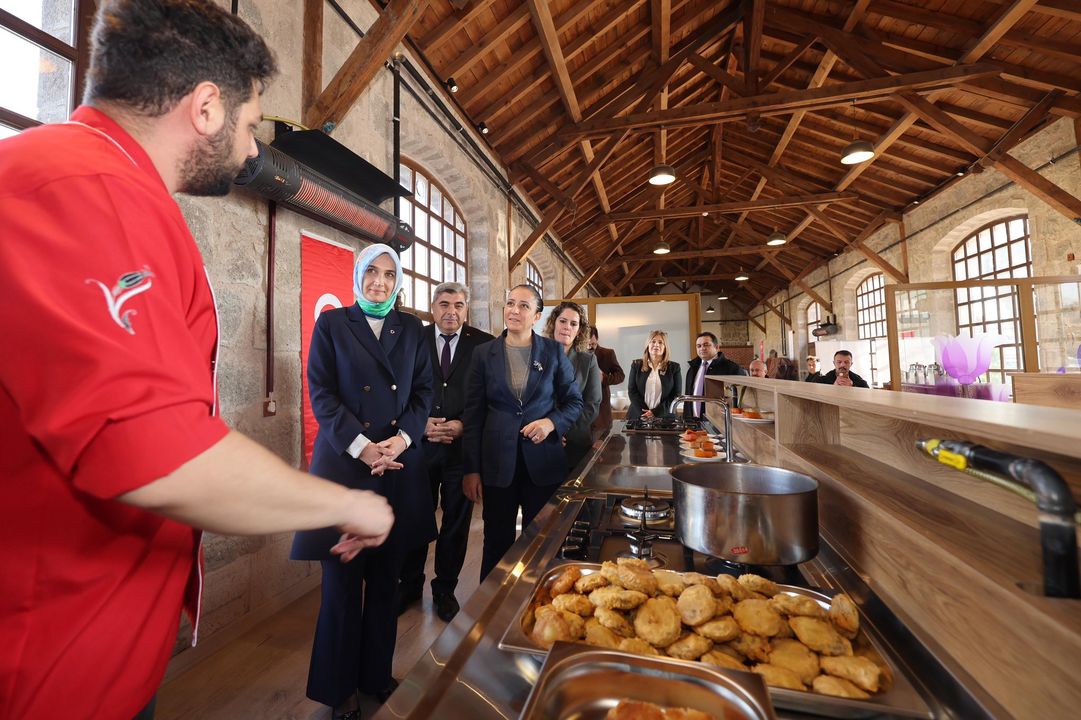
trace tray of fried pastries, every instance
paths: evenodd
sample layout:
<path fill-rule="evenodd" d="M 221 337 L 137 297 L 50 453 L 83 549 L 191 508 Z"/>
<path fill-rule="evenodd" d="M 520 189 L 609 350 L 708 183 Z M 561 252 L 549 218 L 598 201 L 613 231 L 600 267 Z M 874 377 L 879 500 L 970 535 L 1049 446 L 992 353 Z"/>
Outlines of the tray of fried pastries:
<path fill-rule="evenodd" d="M 775 720 L 768 692 L 760 677 L 702 664 L 690 664 L 656 656 L 645 656 L 587 647 L 576 643 L 556 642 L 551 649 L 518 720 Z"/>
<path fill-rule="evenodd" d="M 862 620 L 854 602 L 846 594 L 830 595 L 820 591 L 776 583 L 756 575 L 708 575 L 651 569 L 645 561 L 621 557 L 617 562 L 560 564 L 546 572 L 499 644 L 502 649 L 545 655 L 556 641 L 578 643 L 629 654 L 664 658 L 756 673 L 766 681 L 775 707 L 839 718 L 888 717 L 931 718 L 930 709 L 903 674 L 886 658 L 880 638 Z"/>

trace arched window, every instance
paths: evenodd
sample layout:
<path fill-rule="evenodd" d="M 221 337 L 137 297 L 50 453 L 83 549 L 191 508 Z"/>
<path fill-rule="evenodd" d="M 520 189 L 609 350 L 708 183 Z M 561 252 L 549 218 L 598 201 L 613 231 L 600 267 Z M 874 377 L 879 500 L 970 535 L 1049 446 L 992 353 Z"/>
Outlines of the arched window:
<path fill-rule="evenodd" d="M 531 261 L 527 259 L 526 264 L 526 274 L 525 279 L 527 284 L 532 287 L 544 298 L 543 278 L 537 266 Z"/>
<path fill-rule="evenodd" d="M 86 7 L 87 1 L 47 2 L 43 0 L 28 0 L 23 2 L 2 4 L 7 13 L 0 20 L 0 54 L 5 60 L 5 84 L 0 90 L 0 138 L 7 137 L 23 129 L 41 124 L 66 120 L 81 95 L 85 65 L 80 61 L 80 52 L 86 44 L 91 16 Z"/>
<path fill-rule="evenodd" d="M 406 277 L 403 287 L 405 291 L 405 306 L 425 319 L 431 319 L 430 312 L 431 293 L 438 283 L 452 281 L 467 284 L 466 257 L 467 229 L 459 209 L 442 187 L 433 181 L 424 170 L 404 160 L 400 165 L 400 183 L 414 194 L 412 199 L 400 198 L 399 218 L 412 226 L 416 237 L 413 247 L 402 254 L 401 258 Z"/>
<path fill-rule="evenodd" d="M 995 222 L 980 229 L 958 244 L 952 254 L 954 279 L 958 281 L 1030 277 L 1032 272 L 1031 247 L 1027 216 L 1018 216 Z M 1009 342 L 993 350 L 991 369 L 986 379 L 992 382 L 1007 383 L 1006 370 L 1020 370 L 1021 349 L 1019 313 L 1017 297 L 1009 286 L 956 289 L 956 307 L 958 334 L 995 333 L 1007 337 Z"/>
<path fill-rule="evenodd" d="M 857 322 L 859 339 L 868 341 L 870 361 L 870 384 L 874 385 L 878 382 L 880 373 L 888 366 L 888 359 L 883 352 L 879 352 L 877 339 L 886 337 L 886 311 L 884 285 L 886 280 L 881 272 L 869 277 L 858 286 L 856 294 Z"/>
<path fill-rule="evenodd" d="M 817 302 L 813 302 L 806 308 L 806 321 L 807 341 L 808 345 L 814 342 L 814 337 L 811 332 L 819 325 L 823 318 L 824 312 L 824 308 Z"/>

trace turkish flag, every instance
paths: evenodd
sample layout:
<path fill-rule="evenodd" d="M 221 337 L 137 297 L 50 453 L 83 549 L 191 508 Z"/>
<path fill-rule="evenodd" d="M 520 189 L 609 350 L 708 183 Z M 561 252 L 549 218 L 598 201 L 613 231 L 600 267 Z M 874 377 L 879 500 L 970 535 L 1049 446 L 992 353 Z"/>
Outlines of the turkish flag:
<path fill-rule="evenodd" d="M 318 424 L 312 411 L 306 372 L 311 341 L 316 319 L 326 309 L 346 306 L 353 303 L 353 280 L 354 250 L 302 233 L 301 240 L 301 336 L 302 417 L 304 460 L 305 468 L 310 464 L 314 442 L 318 429 Z"/>

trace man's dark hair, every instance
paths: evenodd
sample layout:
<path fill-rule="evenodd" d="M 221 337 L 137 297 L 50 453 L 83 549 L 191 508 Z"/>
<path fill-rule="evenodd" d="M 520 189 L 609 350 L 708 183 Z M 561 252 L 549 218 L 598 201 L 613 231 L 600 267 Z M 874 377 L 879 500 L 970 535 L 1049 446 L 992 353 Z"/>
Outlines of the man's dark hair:
<path fill-rule="evenodd" d="M 595 325 L 590 325 L 590 337 L 599 340 L 599 336 L 597 328 Z"/>
<path fill-rule="evenodd" d="M 232 112 L 250 98 L 254 84 L 261 84 L 277 72 L 276 62 L 265 41 L 243 21 L 210 0 L 106 0 L 100 4 L 91 35 L 90 64 L 84 98 L 86 104 L 102 101 L 123 104 L 139 114 L 154 117 L 164 115 L 201 82 L 211 81 L 221 89 L 226 108 Z"/>
<path fill-rule="evenodd" d="M 834 357 L 836 357 L 839 355 L 846 356 L 852 358 L 853 356 L 851 352 L 847 350 L 839 350 L 835 352 Z"/>
<path fill-rule="evenodd" d="M 719 344 L 718 338 L 711 332 L 707 331 L 703 331 L 696 336 L 696 340 L 702 337 L 708 337 L 714 345 Z"/>

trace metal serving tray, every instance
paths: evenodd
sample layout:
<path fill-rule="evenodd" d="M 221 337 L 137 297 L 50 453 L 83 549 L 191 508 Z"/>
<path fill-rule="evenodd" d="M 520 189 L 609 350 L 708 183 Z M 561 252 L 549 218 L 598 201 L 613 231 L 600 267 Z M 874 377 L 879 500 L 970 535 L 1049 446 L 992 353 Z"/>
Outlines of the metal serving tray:
<path fill-rule="evenodd" d="M 773 687 L 768 688 L 773 704 L 778 708 L 836 718 L 879 718 L 884 717 L 933 718 L 930 708 L 917 692 L 905 674 L 898 671 L 898 663 L 884 649 L 884 643 L 861 615 L 861 627 L 859 635 L 853 643 L 856 654 L 865 655 L 887 668 L 888 688 L 865 700 L 849 699 Z M 525 626 L 533 618 L 527 611 L 536 602 L 537 594 L 569 566 L 578 566 L 584 576 L 600 571 L 600 563 L 568 562 L 552 567 L 539 579 L 532 593 L 516 614 L 516 619 L 505 632 L 499 644 L 500 649 L 543 656 L 549 653 L 531 638 Z M 781 584 L 781 590 L 786 593 L 811 597 L 827 610 L 831 604 L 831 595 L 826 592 Z M 665 658 L 679 664 L 712 668 L 699 662 Z M 582 643 L 566 643 L 580 647 L 593 647 Z M 626 657 L 639 657 L 613 651 L 608 651 Z"/>
<path fill-rule="evenodd" d="M 775 720 L 766 686 L 760 677 L 753 674 L 662 658 L 631 655 L 609 650 L 587 649 L 582 644 L 557 642 L 549 653 L 518 720 L 603 720 L 609 710 L 623 700 L 650 702 L 660 706 L 689 708 L 708 713 L 718 720 Z"/>

